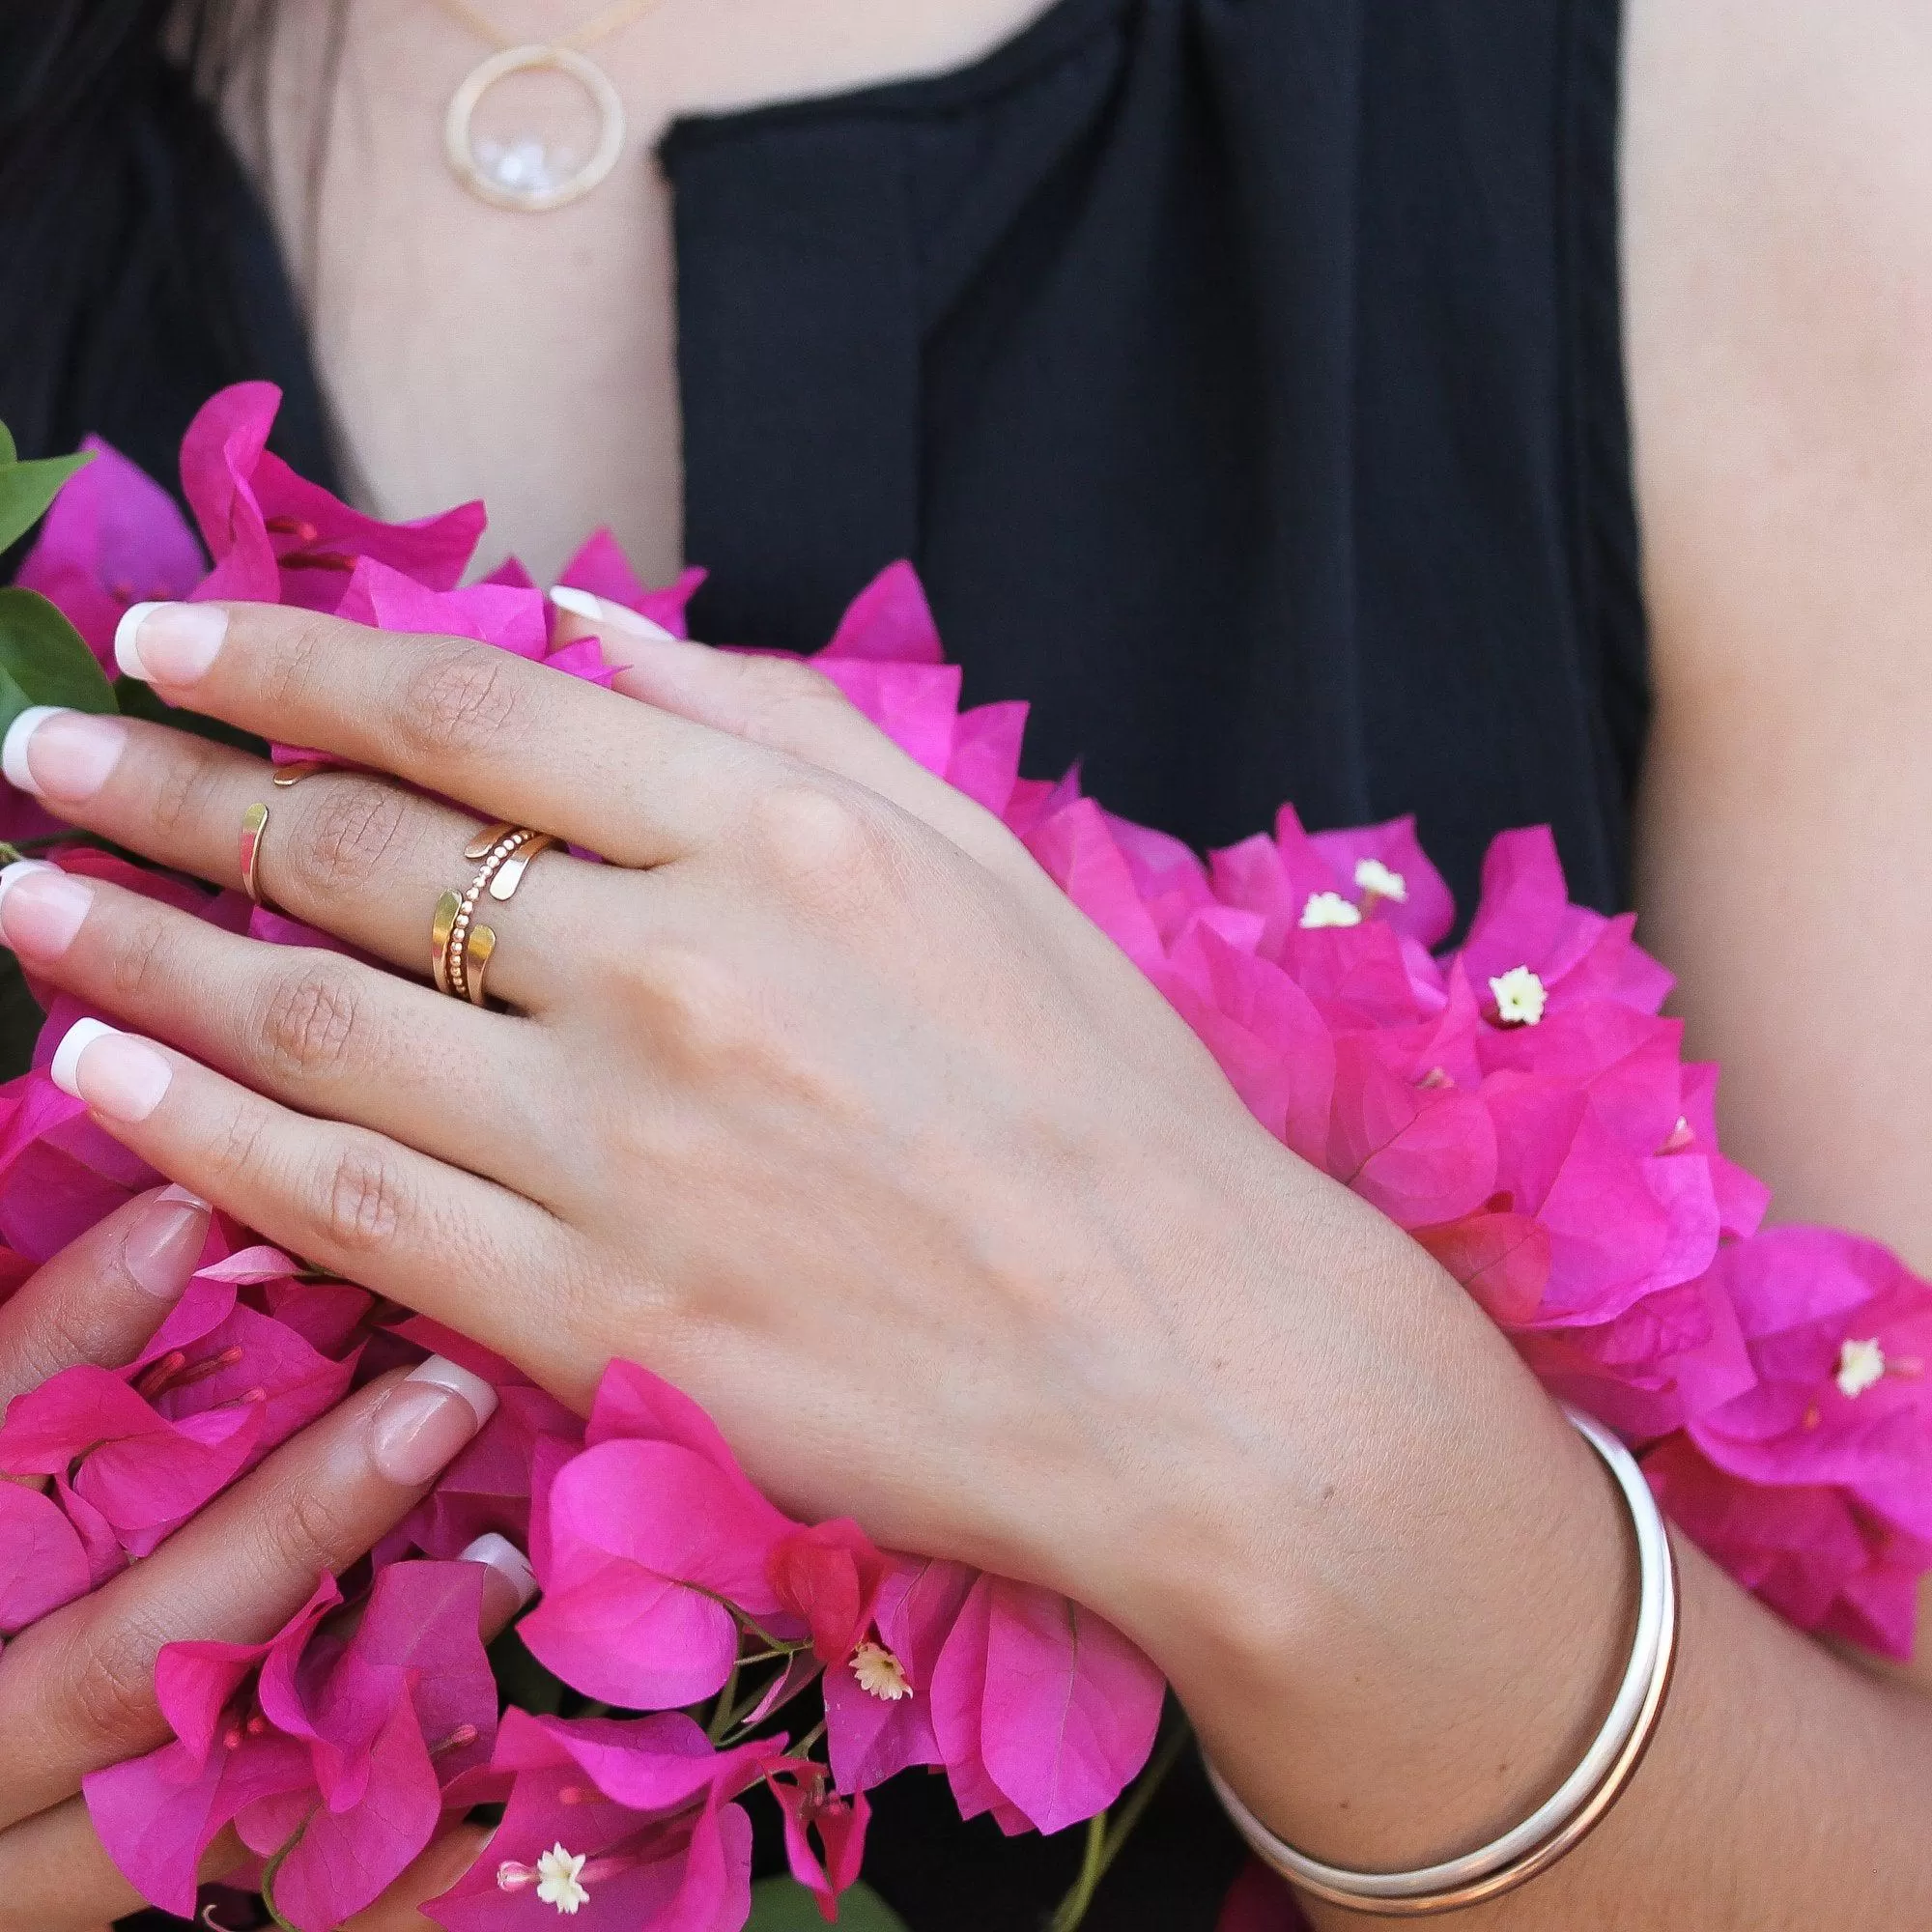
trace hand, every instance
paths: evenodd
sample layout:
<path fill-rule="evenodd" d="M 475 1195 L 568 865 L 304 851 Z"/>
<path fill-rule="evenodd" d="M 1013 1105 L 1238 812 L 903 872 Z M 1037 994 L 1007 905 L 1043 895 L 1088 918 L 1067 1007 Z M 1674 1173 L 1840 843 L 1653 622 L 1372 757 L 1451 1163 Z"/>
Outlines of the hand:
<path fill-rule="evenodd" d="M 86 1772 L 155 1747 L 169 1735 L 153 1699 L 153 1663 L 161 1645 L 178 1639 L 258 1640 L 273 1633 L 308 1596 L 321 1570 L 343 1570 L 405 1515 L 481 1424 L 487 1384 L 467 1395 L 441 1381 L 394 1378 L 369 1386 L 282 1448 L 140 1564 L 32 1625 L 0 1651 L 0 1733 L 9 1743 L 0 1764 L 0 1932 L 58 1932 L 101 1924 L 142 1904 L 99 1846 L 77 1790 Z M 131 1201 L 41 1267 L 0 1310 L 0 1405 L 78 1360 L 109 1365 L 132 1358 L 185 1287 L 203 1247 L 208 1208 L 176 1187 Z M 484 1595 L 488 1628 L 500 1627 L 518 1606 L 517 1585 L 493 1572 Z M 246 1855 L 231 1838 L 210 1853 L 209 1877 L 239 1864 Z M 459 1372 L 446 1380 L 473 1387 Z"/>
<path fill-rule="evenodd" d="M 260 761 L 148 724 L 56 715 L 23 749 L 35 784 L 66 817 L 167 865 L 234 887 L 243 809 L 272 805 L 258 862 L 263 892 L 291 914 L 419 975 L 437 895 L 467 881 L 474 814 L 531 825 L 606 855 L 602 867 L 550 850 L 500 907 L 489 985 L 516 1010 L 487 1013 L 337 953 L 268 948 L 98 881 L 17 873 L 0 908 L 6 940 L 43 976 L 171 1043 L 101 1037 L 78 1056 L 77 1086 L 104 1126 L 283 1245 L 468 1331 L 580 1405 L 611 1354 L 638 1355 L 705 1402 L 771 1493 L 803 1515 L 856 1514 L 882 1542 L 962 1558 L 1077 1595 L 1147 1644 L 1234 1758 L 1293 1792 L 1277 1818 L 1385 1784 L 1390 1747 L 1453 1771 L 1445 1834 L 1490 1801 L 1500 1817 L 1561 1757 L 1615 1666 L 1624 1555 L 1614 1510 L 1589 1460 L 1489 1323 L 1392 1224 L 1283 1151 L 1250 1118 L 1191 1033 L 996 821 L 906 758 L 809 668 L 599 629 L 630 660 L 618 696 L 473 643 L 392 638 L 294 610 L 203 606 L 151 613 L 137 648 L 165 697 L 411 781 L 433 799 L 343 772 L 273 792 Z M 1492 1615 L 1499 1575 L 1549 1605 L 1501 1658 L 1463 1645 L 1458 1625 Z M 1493 1707 L 1513 1762 L 1475 1773 L 1441 1742 L 1473 1706 Z M 1320 1773 L 1277 1772 L 1309 1725 L 1335 1740 Z M 1252 1736 L 1264 1675 L 1280 1687 L 1281 1734 Z M 1350 1819 L 1320 1843 L 1347 1857 Z"/>

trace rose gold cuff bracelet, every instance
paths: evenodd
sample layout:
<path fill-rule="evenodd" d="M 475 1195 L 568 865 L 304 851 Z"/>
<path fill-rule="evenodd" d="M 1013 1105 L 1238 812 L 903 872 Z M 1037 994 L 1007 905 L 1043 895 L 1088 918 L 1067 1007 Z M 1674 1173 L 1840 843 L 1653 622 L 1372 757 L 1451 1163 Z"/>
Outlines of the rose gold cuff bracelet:
<path fill-rule="evenodd" d="M 1605 1462 L 1625 1499 L 1634 1528 L 1640 1571 L 1638 1616 L 1630 1662 L 1606 1720 L 1582 1760 L 1555 1793 L 1520 1825 L 1484 1847 L 1447 1861 L 1406 1872 L 1362 1872 L 1323 1863 L 1286 1844 L 1258 1820 L 1210 1764 L 1208 1773 L 1221 1803 L 1256 1856 L 1301 1891 L 1340 1908 L 1386 1918 L 1434 1916 L 1488 1902 L 1539 1875 L 1570 1851 L 1604 1818 L 1627 1786 L 1650 1744 L 1667 1694 L 1677 1650 L 1678 1598 L 1675 1561 L 1663 1518 L 1637 1463 L 1621 1442 L 1595 1420 L 1565 1405 L 1565 1416 Z"/>

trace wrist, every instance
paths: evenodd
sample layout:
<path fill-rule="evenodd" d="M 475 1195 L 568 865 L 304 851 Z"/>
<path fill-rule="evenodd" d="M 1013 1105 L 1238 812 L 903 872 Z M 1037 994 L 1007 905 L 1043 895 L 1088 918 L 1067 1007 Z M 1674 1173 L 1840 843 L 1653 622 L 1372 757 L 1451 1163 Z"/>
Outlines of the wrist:
<path fill-rule="evenodd" d="M 1628 1657 L 1636 1575 L 1629 1525 L 1608 1477 L 1490 1324 L 1405 1236 L 1385 1244 L 1343 1212 L 1332 1270 L 1311 1276 L 1309 1245 L 1247 1299 L 1246 1347 L 1197 1357 L 1192 1401 L 1163 1413 L 1164 1478 L 1142 1482 L 1144 1501 L 1118 1514 L 1129 1539 L 1106 1609 L 1165 1669 L 1229 1781 L 1280 1835 L 1335 1863 L 1398 1869 L 1460 1854 L 1519 1821 L 1562 1781 L 1599 1728 Z"/>

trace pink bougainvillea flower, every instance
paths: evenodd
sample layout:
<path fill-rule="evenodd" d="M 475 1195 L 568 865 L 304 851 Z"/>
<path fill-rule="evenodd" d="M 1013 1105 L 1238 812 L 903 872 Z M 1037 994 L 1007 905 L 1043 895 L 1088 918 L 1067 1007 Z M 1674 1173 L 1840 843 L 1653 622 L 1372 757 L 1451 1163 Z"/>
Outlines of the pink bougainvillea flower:
<path fill-rule="evenodd" d="M 90 435 L 81 443 L 95 458 L 65 484 L 46 515 L 35 544 L 22 562 L 14 582 L 49 598 L 66 615 L 112 677 L 114 633 L 122 615 L 134 602 L 174 600 L 187 595 L 208 568 L 201 549 L 172 497 L 136 466 L 100 440 Z"/>
<path fill-rule="evenodd" d="M 531 1554 L 545 1596 L 520 1628 L 525 1642 L 539 1661 L 583 1693 L 625 1708 L 654 1710 L 693 1704 L 723 1688 L 739 1651 L 740 1616 L 786 1621 L 767 1570 L 772 1551 L 795 1526 L 748 1481 L 716 1427 L 696 1404 L 638 1365 L 617 1361 L 607 1369 L 595 1400 L 582 1452 L 558 1468 L 542 1501 L 544 1531 L 531 1533 Z"/>
<path fill-rule="evenodd" d="M 815 1656 L 828 1666 L 844 1663 L 870 1631 L 879 1595 L 887 1575 L 887 1560 L 854 1521 L 844 1518 L 789 1531 L 771 1547 L 767 1559 L 767 1576 L 781 1607 L 808 1629 Z"/>
<path fill-rule="evenodd" d="M 1674 1435 L 1646 1452 L 1642 1463 L 1662 1505 L 1683 1531 L 1746 1588 L 1801 1630 L 1837 1635 L 1904 1662 L 1913 1656 L 1919 1578 L 1932 1565 L 1932 1544 L 1907 1535 L 1865 1509 L 1845 1489 L 1822 1485 L 1771 1486 L 1748 1481 L 1712 1464 L 1687 1434 Z"/>
<path fill-rule="evenodd" d="M 456 1886 L 421 1909 L 450 1932 L 511 1932 L 567 1915 L 586 1932 L 739 1932 L 750 1915 L 751 1825 L 733 1797 L 781 1762 L 779 1745 L 761 1744 L 717 1752 L 695 1721 L 676 1712 L 631 1720 L 560 1720 L 511 1710 L 504 1715 L 490 1769 L 451 1789 L 451 1800 L 509 1799 L 487 1851 Z"/>
<path fill-rule="evenodd" d="M 487 1761 L 495 1735 L 497 1692 L 477 1630 L 482 1573 L 473 1563 L 410 1563 L 381 1573 L 352 1628 L 327 1618 L 341 1600 L 330 1578 L 274 1639 L 264 1645 L 177 1644 L 162 1650 L 156 1690 L 176 1741 L 147 1756 L 88 1776 L 84 1788 L 94 1827 L 121 1869 L 151 1902 L 184 1915 L 192 1913 L 197 1863 L 208 1843 L 230 1821 L 251 1852 L 275 1861 L 273 1891 L 277 1911 L 302 1932 L 327 1932 L 374 1899 L 430 1840 L 443 1812 L 442 1787 Z"/>
<path fill-rule="evenodd" d="M 13 1401 L 0 1427 L 0 1473 L 18 1476 L 57 1476 L 110 1527 L 123 1548 L 131 1556 L 146 1555 L 241 1472 L 261 1441 L 265 1404 L 257 1392 L 171 1420 L 114 1372 L 78 1363 Z"/>
<path fill-rule="evenodd" d="M 1548 1013 L 1584 999 L 1609 999 L 1654 1014 L 1673 983 L 1670 975 L 1633 943 L 1634 919 L 1628 915 L 1612 920 L 1570 903 L 1552 835 L 1547 827 L 1502 834 L 1493 841 L 1484 862 L 1480 901 L 1460 956 L 1492 1019 L 1501 1025 L 1538 1025 Z"/>
<path fill-rule="evenodd" d="M 824 1694 L 829 1754 L 838 1788 L 849 1794 L 871 1788 L 912 1766 L 940 1766 L 946 1762 L 932 1721 L 932 1686 L 942 1650 L 978 1577 L 965 1566 L 936 1559 L 893 1555 L 877 1597 L 874 1617 L 875 1640 L 825 1673 Z"/>
<path fill-rule="evenodd" d="M 687 607 L 709 574 L 701 568 L 687 568 L 669 585 L 657 588 L 646 587 L 608 527 L 595 532 L 563 567 L 556 580 L 559 585 L 582 590 L 632 609 L 678 638 L 688 638 Z"/>
<path fill-rule="evenodd" d="M 1690 1435 L 1710 1463 L 1747 1482 L 1768 1486 L 1828 1485 L 1843 1489 L 1867 1510 L 1908 1535 L 1932 1543 L 1932 1391 L 1926 1377 L 1932 1358 L 1932 1290 L 1880 1244 L 1833 1229 L 1779 1227 L 1723 1251 L 1713 1271 L 1739 1318 L 1756 1375 L 1755 1386 L 1690 1422 Z"/>
<path fill-rule="evenodd" d="M 1157 1731 L 1165 1686 L 1151 1662 L 1103 1619 L 1053 1592 L 984 1576 L 974 1586 L 949 1634 L 933 1676 L 932 1710 L 935 1732 L 963 1817 L 990 1809 L 1004 1828 L 1056 1832 L 1107 1808 L 1144 1766 Z"/>
<path fill-rule="evenodd" d="M 58 1504 L 36 1490 L 0 1480 L 0 1636 L 12 1635 L 64 1604 L 84 1595 L 94 1584 L 88 1554 L 76 1531 Z"/>
<path fill-rule="evenodd" d="M 282 393 L 268 383 L 243 383 L 219 391 L 199 412 L 185 437 L 182 452 L 183 486 L 215 567 L 193 593 L 202 598 L 274 602 L 332 612 L 341 601 L 357 559 L 369 556 L 437 591 L 455 587 L 486 526 L 483 505 L 474 502 L 416 523 L 388 524 L 355 511 L 297 474 L 266 446 Z"/>
<path fill-rule="evenodd" d="M 1334 1092 L 1326 1162 L 1327 1171 L 1406 1229 L 1452 1221 L 1472 1212 L 1496 1191 L 1498 1166 L 1498 1134 L 1482 1097 L 1455 1088 L 1415 1084 L 1392 1072 L 1370 1036 L 1350 1033 L 1337 1041 Z"/>
<path fill-rule="evenodd" d="M 848 1798 L 836 1791 L 825 1768 L 816 1764 L 789 1764 L 782 1770 L 768 1772 L 767 1781 L 781 1809 L 788 1867 L 794 1879 L 812 1893 L 826 1921 L 836 1921 L 838 1916 L 838 1898 L 860 1878 L 870 1808 L 863 1791 Z"/>

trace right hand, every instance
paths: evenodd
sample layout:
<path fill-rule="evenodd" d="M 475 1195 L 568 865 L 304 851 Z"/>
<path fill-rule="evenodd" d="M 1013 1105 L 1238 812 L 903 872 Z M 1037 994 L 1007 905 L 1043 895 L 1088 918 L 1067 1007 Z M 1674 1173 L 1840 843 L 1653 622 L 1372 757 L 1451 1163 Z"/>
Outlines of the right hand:
<path fill-rule="evenodd" d="M 154 1664 L 160 1647 L 175 1640 L 264 1641 L 306 1601 L 321 1572 L 340 1572 L 403 1519 L 480 1427 L 495 1400 L 487 1386 L 443 1363 L 439 1382 L 395 1375 L 366 1386 L 280 1448 L 144 1560 L 12 1638 L 0 1661 L 0 1932 L 85 1932 L 144 1904 L 99 1847 L 78 1790 L 85 1773 L 156 1748 L 171 1735 L 154 1698 Z M 208 1209 L 177 1189 L 131 1201 L 48 1262 L 0 1309 L 0 1406 L 79 1360 L 114 1365 L 133 1358 L 185 1289 L 200 1255 Z M 503 1626 L 519 1605 L 516 1585 L 494 1571 L 484 1585 L 484 1634 Z M 213 1878 L 245 1856 L 231 1836 L 213 1847 L 203 1874 Z"/>

